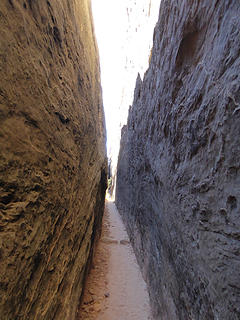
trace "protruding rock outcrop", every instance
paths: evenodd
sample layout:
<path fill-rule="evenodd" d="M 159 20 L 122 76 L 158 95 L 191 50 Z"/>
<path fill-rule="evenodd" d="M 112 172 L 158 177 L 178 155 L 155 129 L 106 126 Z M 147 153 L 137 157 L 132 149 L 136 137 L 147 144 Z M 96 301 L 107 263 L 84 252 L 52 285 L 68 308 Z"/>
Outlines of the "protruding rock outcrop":
<path fill-rule="evenodd" d="M 74 319 L 82 290 L 86 271 L 92 252 L 94 240 L 99 232 L 103 208 L 106 184 L 105 133 L 99 72 L 98 54 L 93 31 L 89 0 L 33 1 L 2 0 L 0 4 L 0 175 L 0 320 L 19 319 Z"/>
<path fill-rule="evenodd" d="M 240 205 L 240 151 L 239 147 L 240 127 L 240 18 L 240 3 L 234 0 L 214 1 L 163 0 L 161 4 L 159 20 L 154 33 L 154 43 L 150 66 L 143 79 L 137 79 L 133 106 L 130 110 L 127 126 L 123 128 L 118 168 L 116 199 L 117 205 L 122 214 L 144 275 L 148 282 L 155 319 L 204 319 L 235 320 L 240 319 L 240 221 L 239 217 Z"/>

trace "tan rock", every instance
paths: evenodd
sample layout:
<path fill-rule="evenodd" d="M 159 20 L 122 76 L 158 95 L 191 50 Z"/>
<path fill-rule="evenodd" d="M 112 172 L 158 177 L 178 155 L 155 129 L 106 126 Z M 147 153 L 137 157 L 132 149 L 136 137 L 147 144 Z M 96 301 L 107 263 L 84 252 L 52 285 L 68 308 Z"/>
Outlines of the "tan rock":
<path fill-rule="evenodd" d="M 102 237 L 101 242 L 111 244 L 118 244 L 118 240 L 109 238 L 103 238 Z"/>
<path fill-rule="evenodd" d="M 63 320 L 74 319 L 76 311 L 82 291 L 84 278 L 93 250 L 93 240 L 99 235 L 103 207 L 106 179 L 104 115 L 103 115 L 98 56 L 92 25 L 90 5 L 88 0 L 38 1 L 4 1 L 0 3 L 0 207 L 0 320 L 19 319 L 54 319 Z"/>

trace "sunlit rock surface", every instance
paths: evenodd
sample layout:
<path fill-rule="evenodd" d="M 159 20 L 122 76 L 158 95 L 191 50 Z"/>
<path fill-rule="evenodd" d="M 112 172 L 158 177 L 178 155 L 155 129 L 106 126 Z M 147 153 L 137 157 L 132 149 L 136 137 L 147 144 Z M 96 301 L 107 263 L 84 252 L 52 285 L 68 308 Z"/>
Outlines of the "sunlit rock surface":
<path fill-rule="evenodd" d="M 161 5 L 159 20 L 154 33 L 154 44 L 150 66 L 142 82 L 139 76 L 136 83 L 134 102 L 129 114 L 127 126 L 123 128 L 118 166 L 116 202 L 127 226 L 128 231 L 144 275 L 148 283 L 155 319 L 204 319 L 235 320 L 240 319 L 240 218 L 240 170 L 240 87 L 240 5 L 238 1 L 210 1 L 164 0 Z"/>
<path fill-rule="evenodd" d="M 2 0 L 0 4 L 0 210 L 0 320 L 35 319 L 74 319 L 82 290 L 85 275 L 92 252 L 94 240 L 100 229 L 106 183 L 105 142 L 105 133 L 99 73 L 98 55 L 93 30 L 89 1 L 64 0 L 60 1 L 32 1 Z"/>

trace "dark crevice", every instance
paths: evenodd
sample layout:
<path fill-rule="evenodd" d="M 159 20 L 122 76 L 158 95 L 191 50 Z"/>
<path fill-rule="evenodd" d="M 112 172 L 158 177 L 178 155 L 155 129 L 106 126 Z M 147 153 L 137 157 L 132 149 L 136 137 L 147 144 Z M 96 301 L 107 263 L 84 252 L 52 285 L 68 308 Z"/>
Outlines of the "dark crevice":
<path fill-rule="evenodd" d="M 178 70 L 182 68 L 184 67 L 182 66 L 190 66 L 195 63 L 196 63 L 195 56 L 196 49 L 199 36 L 199 32 L 198 31 L 195 31 L 188 33 L 182 40 L 179 47 L 176 59 L 176 69 Z"/>

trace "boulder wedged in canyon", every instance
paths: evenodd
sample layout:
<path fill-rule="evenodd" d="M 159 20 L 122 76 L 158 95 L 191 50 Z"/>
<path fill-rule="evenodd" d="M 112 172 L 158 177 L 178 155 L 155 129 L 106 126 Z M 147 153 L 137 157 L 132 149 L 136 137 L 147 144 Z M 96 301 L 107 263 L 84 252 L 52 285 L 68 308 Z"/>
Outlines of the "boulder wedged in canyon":
<path fill-rule="evenodd" d="M 239 145 L 240 129 L 240 3 L 234 0 L 220 1 L 162 0 L 159 19 L 154 32 L 154 41 L 150 66 L 143 79 L 137 78 L 133 105 L 129 111 L 128 123 L 122 130 L 122 135 L 118 166 L 116 197 L 116 204 L 123 217 L 141 268 L 148 285 L 155 319 L 204 319 L 235 320 L 240 319 L 240 221 L 239 217 L 240 205 L 240 149 Z"/>
<path fill-rule="evenodd" d="M 2 0 L 0 6 L 0 177 L 0 320 L 19 319 L 74 319 L 94 245 L 94 241 L 100 232 L 106 185 L 105 126 L 102 104 L 98 52 L 95 41 L 89 0 L 77 1 L 73 0 L 33 1 Z"/>

